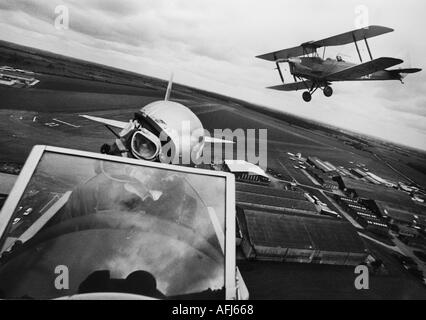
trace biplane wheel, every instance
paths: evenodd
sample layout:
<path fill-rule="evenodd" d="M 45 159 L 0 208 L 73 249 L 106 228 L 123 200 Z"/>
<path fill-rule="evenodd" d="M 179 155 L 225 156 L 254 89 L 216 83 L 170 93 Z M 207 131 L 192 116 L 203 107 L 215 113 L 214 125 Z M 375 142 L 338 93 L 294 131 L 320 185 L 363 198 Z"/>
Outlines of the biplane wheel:
<path fill-rule="evenodd" d="M 333 89 L 329 86 L 326 86 L 323 90 L 324 95 L 327 97 L 331 97 L 333 93 Z"/>
<path fill-rule="evenodd" d="M 304 91 L 302 96 L 304 101 L 306 102 L 310 102 L 312 98 L 312 96 L 310 92 L 306 91 Z"/>
<path fill-rule="evenodd" d="M 106 144 L 103 144 L 101 147 L 100 152 L 103 154 L 110 154 L 108 153 L 112 150 L 111 149 L 110 145 Z"/>

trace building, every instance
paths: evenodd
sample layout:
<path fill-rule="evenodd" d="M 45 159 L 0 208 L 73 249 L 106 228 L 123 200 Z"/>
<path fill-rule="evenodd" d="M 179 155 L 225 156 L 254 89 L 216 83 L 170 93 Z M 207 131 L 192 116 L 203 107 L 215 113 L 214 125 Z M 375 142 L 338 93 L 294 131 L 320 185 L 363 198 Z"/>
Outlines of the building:
<path fill-rule="evenodd" d="M 288 214 L 293 215 L 298 214 L 316 216 L 320 214 L 316 206 L 305 198 L 304 192 L 297 190 L 287 190 L 270 186 L 257 185 L 243 182 L 236 182 L 236 203 L 238 207 L 251 210 L 261 210 L 283 214 Z"/>
<path fill-rule="evenodd" d="M 367 230 L 371 231 L 378 234 L 387 235 L 389 231 L 388 225 L 384 219 L 366 206 L 358 200 L 350 198 L 345 197 L 341 197 L 336 195 L 335 198 L 336 200 L 348 214 L 349 214 L 363 227 Z"/>
<path fill-rule="evenodd" d="M 225 160 L 225 169 L 230 172 L 234 174 L 237 181 L 242 181 L 258 183 L 264 184 L 268 184 L 270 181 L 270 179 L 263 169 L 258 166 L 243 160 Z"/>
<path fill-rule="evenodd" d="M 327 161 L 322 162 L 332 171 L 337 171 L 337 168 L 331 163 Z"/>
<path fill-rule="evenodd" d="M 363 243 L 352 225 L 348 222 L 328 217 L 314 217 L 294 215 L 285 215 L 245 209 L 237 212 L 237 219 L 243 235 L 241 246 L 245 256 L 250 259 L 273 261 L 345 265 L 355 266 L 365 261 L 368 254 Z"/>
<path fill-rule="evenodd" d="M 330 172 L 336 169 L 334 167 L 330 167 L 324 162 L 318 158 L 316 157 L 308 157 L 308 158 L 307 162 L 313 166 L 323 171 L 324 172 Z"/>
<path fill-rule="evenodd" d="M 314 167 L 310 167 L 306 169 L 308 173 L 320 183 L 325 189 L 332 190 L 338 190 L 339 188 L 339 184 L 330 177 L 329 174 L 333 171 L 331 171 L 327 174 L 322 171 L 321 170 Z"/>
<path fill-rule="evenodd" d="M 366 172 L 365 172 L 358 168 L 351 168 L 350 171 L 354 176 L 358 178 L 362 178 L 366 176 L 367 175 Z"/>
<path fill-rule="evenodd" d="M 300 200 L 304 200 L 306 199 L 302 191 L 298 191 L 291 189 L 287 189 L 275 188 L 270 186 L 256 185 L 251 184 L 242 182 L 236 182 L 236 192 L 242 192 L 259 195 L 265 195 L 269 196 L 280 197 L 288 199 Z"/>
<path fill-rule="evenodd" d="M 325 208 L 321 208 L 321 213 L 320 211 L 321 215 L 323 215 L 328 216 L 340 219 L 342 218 L 340 214 L 332 210 L 327 207 Z"/>
<path fill-rule="evenodd" d="M 371 204 L 375 206 L 375 210 L 392 224 L 398 224 L 399 226 L 403 225 L 413 227 L 420 227 L 421 229 L 426 230 L 426 210 L 424 206 L 418 205 L 413 202 L 409 205 L 402 203 L 395 203 L 376 200 Z"/>
<path fill-rule="evenodd" d="M 250 208 L 254 210 L 264 210 L 277 212 L 291 214 L 302 214 L 317 215 L 318 213 L 315 205 L 305 199 L 301 200 L 297 199 L 288 198 L 284 196 L 275 196 L 263 194 L 257 194 L 239 191 L 237 188 L 236 195 L 236 201 L 237 205 L 246 208 Z"/>
<path fill-rule="evenodd" d="M 322 186 L 326 189 L 331 190 L 338 190 L 339 188 L 339 186 L 337 182 L 330 178 L 326 179 L 323 179 L 321 182 Z"/>
<path fill-rule="evenodd" d="M 6 66 L 2 66 L 0 69 L 0 84 L 16 87 L 28 87 L 36 85 L 39 81 L 34 76 L 33 72 L 17 69 L 10 67 Z"/>
<path fill-rule="evenodd" d="M 348 197 L 366 200 L 370 199 L 374 200 L 378 200 L 382 201 L 399 203 L 409 203 L 413 202 L 410 196 L 403 192 L 398 190 L 381 185 L 376 185 L 358 180 L 353 179 L 345 177 L 339 177 L 335 179 L 338 183 L 341 190 L 345 192 Z"/>

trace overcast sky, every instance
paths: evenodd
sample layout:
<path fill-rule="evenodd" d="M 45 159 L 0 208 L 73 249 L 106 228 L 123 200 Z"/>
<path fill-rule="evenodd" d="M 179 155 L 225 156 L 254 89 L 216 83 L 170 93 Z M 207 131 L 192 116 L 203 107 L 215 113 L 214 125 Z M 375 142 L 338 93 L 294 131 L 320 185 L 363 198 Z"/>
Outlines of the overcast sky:
<path fill-rule="evenodd" d="M 301 92 L 276 92 L 263 88 L 281 83 L 273 64 L 254 58 L 256 55 L 297 45 L 310 40 L 317 40 L 354 29 L 359 16 L 355 10 L 362 5 L 368 8 L 369 24 L 383 25 L 394 28 L 395 32 L 369 40 L 374 57 L 389 56 L 405 59 L 404 66 L 425 68 L 426 44 L 423 33 L 426 29 L 426 2 L 419 0 L 356 0 L 289 1 L 283 0 L 77 0 L 0 0 L 0 38 L 9 41 L 166 79 L 173 70 L 177 82 L 232 96 L 355 131 L 372 135 L 426 150 L 426 72 L 412 75 L 405 80 L 405 85 L 395 82 L 337 83 L 333 85 L 335 93 L 332 98 L 325 98 L 320 91 L 314 95 L 311 103 L 302 102 Z M 69 10 L 69 30 L 59 30 L 54 27 L 55 9 L 59 5 L 66 5 Z M 342 54 L 345 60 L 357 62 L 358 57 L 353 45 L 328 49 L 330 55 Z M 362 53 L 367 57 L 366 49 L 361 45 Z M 286 80 L 293 80 L 286 71 Z"/>

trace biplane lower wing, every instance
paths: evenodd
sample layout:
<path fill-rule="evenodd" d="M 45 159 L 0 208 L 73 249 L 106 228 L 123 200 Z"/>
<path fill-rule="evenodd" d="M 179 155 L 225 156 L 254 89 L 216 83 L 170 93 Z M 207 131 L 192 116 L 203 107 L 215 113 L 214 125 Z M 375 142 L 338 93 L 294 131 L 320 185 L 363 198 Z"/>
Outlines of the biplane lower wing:
<path fill-rule="evenodd" d="M 284 84 L 268 87 L 268 89 L 283 91 L 289 91 L 306 90 L 312 87 L 312 82 L 310 81 L 307 81 L 303 82 L 296 82 L 292 83 Z"/>
<path fill-rule="evenodd" d="M 346 69 L 335 73 L 330 74 L 325 77 L 325 80 L 330 81 L 342 81 L 355 80 L 364 76 L 372 74 L 376 72 L 385 70 L 385 69 L 402 63 L 404 61 L 399 59 L 394 58 L 390 58 L 384 57 L 385 58 L 380 58 L 363 63 Z"/>

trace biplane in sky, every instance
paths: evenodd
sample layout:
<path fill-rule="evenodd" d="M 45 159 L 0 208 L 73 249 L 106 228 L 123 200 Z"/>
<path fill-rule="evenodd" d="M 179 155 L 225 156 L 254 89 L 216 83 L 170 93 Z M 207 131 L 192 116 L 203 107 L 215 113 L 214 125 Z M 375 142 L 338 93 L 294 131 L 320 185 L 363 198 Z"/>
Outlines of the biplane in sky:
<path fill-rule="evenodd" d="M 422 70 L 418 68 L 388 69 L 404 62 L 398 58 L 383 57 L 374 59 L 367 39 L 385 34 L 394 31 L 393 29 L 381 26 L 370 26 L 327 38 L 322 40 L 306 42 L 296 47 L 277 51 L 257 56 L 257 58 L 275 62 L 278 71 L 282 82 L 280 85 L 269 87 L 269 89 L 284 91 L 288 91 L 307 90 L 303 92 L 303 99 L 307 102 L 311 101 L 312 95 L 316 90 L 321 89 L 326 97 L 330 97 L 334 93 L 331 84 L 338 81 L 361 81 L 384 80 L 397 80 L 402 81 L 407 74 L 415 73 Z M 344 61 L 341 56 L 337 56 L 336 59 L 329 58 L 325 59 L 326 47 L 346 45 L 354 42 L 361 63 L 357 64 Z M 290 68 L 290 72 L 294 79 L 293 83 L 285 83 L 280 64 L 282 63 L 288 63 Z M 369 55 L 370 60 L 364 63 L 358 44 L 359 41 L 364 41 Z M 317 50 L 323 47 L 323 54 L 321 58 Z"/>

